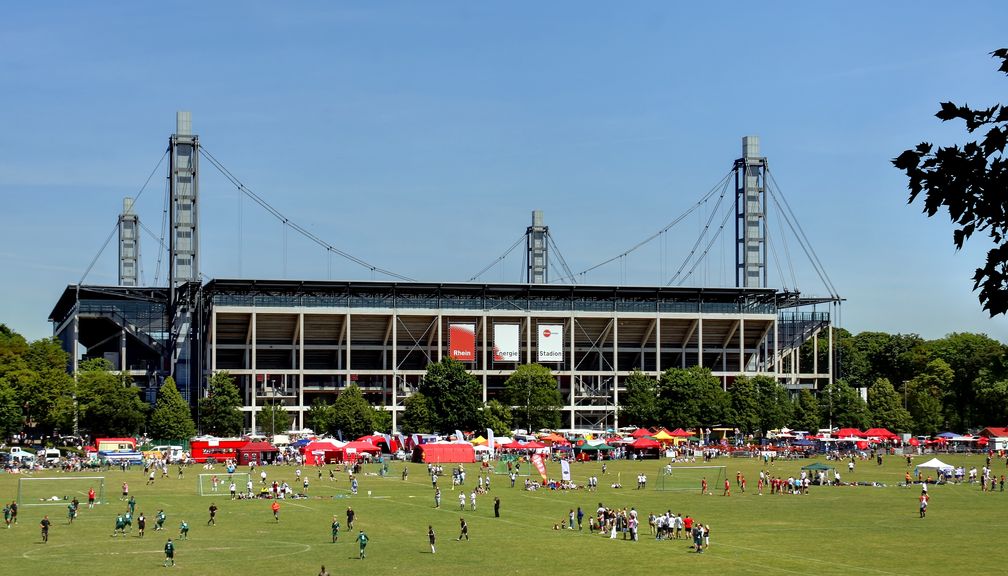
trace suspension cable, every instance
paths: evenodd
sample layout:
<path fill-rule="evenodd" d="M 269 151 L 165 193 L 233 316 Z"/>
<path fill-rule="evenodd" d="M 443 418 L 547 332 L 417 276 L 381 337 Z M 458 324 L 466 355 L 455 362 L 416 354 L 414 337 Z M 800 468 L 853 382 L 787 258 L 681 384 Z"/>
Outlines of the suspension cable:
<path fill-rule="evenodd" d="M 499 262 L 504 259 L 525 239 L 526 235 L 522 234 L 504 253 L 471 277 L 469 279 L 470 282 L 474 281 L 483 275 L 487 271 Z"/>

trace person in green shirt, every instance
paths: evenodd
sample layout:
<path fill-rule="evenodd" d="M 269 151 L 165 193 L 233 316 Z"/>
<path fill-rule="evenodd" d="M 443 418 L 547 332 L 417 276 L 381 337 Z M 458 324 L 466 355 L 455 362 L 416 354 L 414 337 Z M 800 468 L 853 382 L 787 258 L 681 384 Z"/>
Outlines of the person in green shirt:
<path fill-rule="evenodd" d="M 163 525 L 166 519 L 166 516 L 163 510 L 159 510 L 156 516 L 155 531 L 163 530 Z"/>
<path fill-rule="evenodd" d="M 359 544 L 359 559 L 366 559 L 365 549 L 368 542 L 368 538 L 364 531 L 360 530 L 357 538 L 356 539 Z"/>
<path fill-rule="evenodd" d="M 182 539 L 188 539 L 188 535 L 189 527 L 187 523 L 183 520 L 180 525 L 180 529 L 179 538 Z"/>
<path fill-rule="evenodd" d="M 3 510 L 4 519 L 6 528 L 10 529 L 12 520 L 11 515 L 11 510 L 10 506 L 5 503 Z"/>
<path fill-rule="evenodd" d="M 168 566 L 170 561 L 170 566 L 175 566 L 174 555 L 174 545 L 170 537 L 164 547 L 165 555 L 165 560 L 162 566 Z"/>
<path fill-rule="evenodd" d="M 332 542 L 337 543 L 340 526 L 336 516 L 334 514 L 331 526 Z"/>
<path fill-rule="evenodd" d="M 132 514 L 128 511 L 123 515 L 124 523 L 124 533 L 126 528 L 132 529 Z"/>
<path fill-rule="evenodd" d="M 118 533 L 122 533 L 122 535 L 125 535 L 125 520 L 121 514 L 116 516 L 114 532 L 112 536 L 115 537 Z"/>
<path fill-rule="evenodd" d="M 131 517 L 135 512 L 135 497 L 131 495 L 128 501 L 129 513 Z"/>
<path fill-rule="evenodd" d="M 74 505 L 72 502 L 68 504 L 67 518 L 68 516 L 68 524 L 72 524 L 74 519 L 75 514 L 75 510 Z"/>

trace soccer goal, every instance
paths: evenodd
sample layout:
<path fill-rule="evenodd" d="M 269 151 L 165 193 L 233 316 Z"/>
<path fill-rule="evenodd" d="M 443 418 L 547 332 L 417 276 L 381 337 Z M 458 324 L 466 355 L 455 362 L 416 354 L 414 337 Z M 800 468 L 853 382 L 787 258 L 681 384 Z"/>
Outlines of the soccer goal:
<path fill-rule="evenodd" d="M 684 466 L 664 465 L 659 470 L 654 483 L 655 489 L 661 491 L 684 491 L 695 490 L 698 494 L 701 489 L 703 480 L 706 479 L 709 492 L 713 493 L 723 489 L 723 484 L 726 477 L 726 466 Z"/>
<path fill-rule="evenodd" d="M 509 475 L 511 470 L 515 470 L 517 476 L 522 477 L 530 476 L 533 466 L 531 462 L 527 461 L 523 462 L 512 456 L 502 456 L 501 459 L 497 460 L 494 466 L 493 471 L 495 475 Z M 508 463 L 512 464 L 509 470 Z"/>
<path fill-rule="evenodd" d="M 105 503 L 104 488 L 105 477 L 83 477 L 67 476 L 65 477 L 19 477 L 17 498 L 18 504 L 23 507 L 34 506 L 64 506 L 76 497 L 78 501 L 86 505 L 88 501 L 88 494 L 90 489 L 95 490 L 95 503 Z"/>
<path fill-rule="evenodd" d="M 236 493 L 243 493 L 247 491 L 247 484 L 251 477 L 249 473 L 245 472 L 235 472 L 228 474 L 227 472 L 218 474 L 208 474 L 202 473 L 198 475 L 198 480 L 197 493 L 201 496 L 230 496 L 230 483 L 234 482 L 236 486 Z"/>

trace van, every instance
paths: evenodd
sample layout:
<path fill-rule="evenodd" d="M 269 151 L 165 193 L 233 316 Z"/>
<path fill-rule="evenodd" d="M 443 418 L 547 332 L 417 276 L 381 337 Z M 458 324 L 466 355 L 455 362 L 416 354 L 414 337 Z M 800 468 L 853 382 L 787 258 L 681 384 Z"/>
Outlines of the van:
<path fill-rule="evenodd" d="M 15 446 L 10 449 L 10 460 L 12 464 L 19 465 L 23 467 L 29 467 L 34 465 L 36 460 L 36 455 L 20 447 Z"/>
<path fill-rule="evenodd" d="M 174 445 L 159 445 L 152 448 L 155 451 L 159 452 L 162 458 L 171 463 L 182 462 L 185 458 L 185 454 L 182 446 Z"/>
<path fill-rule="evenodd" d="M 60 450 L 53 448 L 44 448 L 39 450 L 36 454 L 38 461 L 47 466 L 50 466 L 58 464 L 61 457 L 61 454 Z"/>

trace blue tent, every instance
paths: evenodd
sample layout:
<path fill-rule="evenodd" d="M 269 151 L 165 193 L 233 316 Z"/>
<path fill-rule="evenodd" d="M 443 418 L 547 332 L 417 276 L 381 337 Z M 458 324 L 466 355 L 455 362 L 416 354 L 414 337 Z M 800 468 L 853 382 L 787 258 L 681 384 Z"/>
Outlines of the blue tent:
<path fill-rule="evenodd" d="M 306 439 L 301 439 L 291 444 L 292 446 L 300 448 L 301 447 L 308 445 L 311 441 L 312 440 Z"/>

